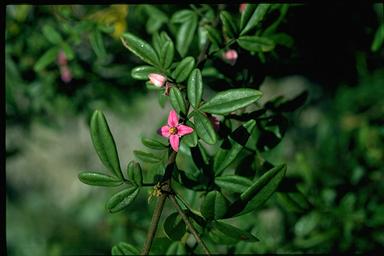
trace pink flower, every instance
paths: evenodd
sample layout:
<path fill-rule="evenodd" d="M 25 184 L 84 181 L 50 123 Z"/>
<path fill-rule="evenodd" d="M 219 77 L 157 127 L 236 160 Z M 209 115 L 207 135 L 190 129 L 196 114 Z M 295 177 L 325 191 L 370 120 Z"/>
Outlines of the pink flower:
<path fill-rule="evenodd" d="M 169 138 L 170 143 L 173 150 L 177 152 L 179 148 L 179 143 L 180 137 L 189 134 L 193 132 L 193 128 L 190 127 L 185 125 L 179 124 L 179 120 L 175 110 L 171 110 L 168 119 L 168 125 L 162 126 L 160 131 L 162 136 Z"/>
<path fill-rule="evenodd" d="M 246 3 L 242 3 L 241 5 L 240 3 L 239 10 L 241 12 L 243 12 L 244 11 L 246 7 Z"/>
<path fill-rule="evenodd" d="M 230 63 L 232 65 L 234 65 L 235 64 L 238 57 L 238 54 L 236 50 L 231 49 L 227 51 L 224 54 L 224 59 Z"/>
<path fill-rule="evenodd" d="M 63 65 L 65 66 L 60 66 L 60 68 L 61 78 L 63 82 L 68 83 L 72 80 L 72 76 L 70 70 L 67 65 Z"/>
<path fill-rule="evenodd" d="M 151 72 L 148 76 L 149 79 L 152 84 L 158 87 L 162 87 L 166 81 L 167 79 L 166 77 L 160 74 L 152 73 Z"/>

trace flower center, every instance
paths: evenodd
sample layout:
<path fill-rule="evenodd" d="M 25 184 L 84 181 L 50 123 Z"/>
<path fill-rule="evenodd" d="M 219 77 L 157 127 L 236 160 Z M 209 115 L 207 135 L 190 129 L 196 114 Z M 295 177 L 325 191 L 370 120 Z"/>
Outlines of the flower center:
<path fill-rule="evenodd" d="M 176 127 L 173 127 L 169 128 L 169 132 L 172 136 L 173 135 L 177 134 L 178 130 Z"/>

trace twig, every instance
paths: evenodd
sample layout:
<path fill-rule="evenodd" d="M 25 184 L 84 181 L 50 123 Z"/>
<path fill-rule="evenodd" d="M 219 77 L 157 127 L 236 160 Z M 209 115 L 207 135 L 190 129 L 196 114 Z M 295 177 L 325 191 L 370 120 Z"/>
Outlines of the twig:
<path fill-rule="evenodd" d="M 148 255 L 149 252 L 159 223 L 160 218 L 167 196 L 164 193 L 160 196 L 153 214 L 151 223 L 144 246 L 143 250 L 141 254 L 142 255 Z"/>
<path fill-rule="evenodd" d="M 209 250 L 208 248 L 202 240 L 190 221 L 189 220 L 185 213 L 184 213 L 176 199 L 174 194 L 167 195 L 176 208 L 178 212 L 181 216 L 186 225 L 189 230 L 193 235 L 198 243 L 202 246 L 206 254 L 207 255 L 211 255 Z"/>

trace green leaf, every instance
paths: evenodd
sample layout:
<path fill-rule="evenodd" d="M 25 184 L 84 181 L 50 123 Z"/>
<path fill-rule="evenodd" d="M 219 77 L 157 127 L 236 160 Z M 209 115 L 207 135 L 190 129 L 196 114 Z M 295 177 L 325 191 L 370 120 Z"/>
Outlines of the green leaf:
<path fill-rule="evenodd" d="M 206 28 L 208 35 L 209 40 L 215 45 L 217 46 L 221 46 L 223 41 L 221 34 L 214 28 L 210 26 L 206 26 L 205 28 Z"/>
<path fill-rule="evenodd" d="M 183 22 L 178 31 L 176 35 L 176 48 L 179 53 L 182 57 L 186 56 L 187 53 L 191 43 L 195 35 L 198 22 L 198 18 L 196 14 L 193 12 L 189 15 L 190 17 L 184 22 Z"/>
<path fill-rule="evenodd" d="M 150 73 L 155 73 L 164 75 L 156 68 L 151 66 L 147 66 L 143 65 L 145 66 L 141 66 L 135 67 L 135 68 L 131 70 L 131 75 L 134 79 L 141 80 L 147 80 L 149 79 L 148 76 Z"/>
<path fill-rule="evenodd" d="M 283 178 L 285 174 L 286 170 L 286 165 L 284 164 L 275 167 L 268 171 L 259 178 L 256 182 L 240 195 L 240 199 L 234 202 L 231 206 L 226 217 L 231 217 L 245 214 L 254 210 L 258 208 L 266 202 L 275 191 Z"/>
<path fill-rule="evenodd" d="M 254 4 L 247 3 L 246 6 L 245 10 L 241 13 L 240 26 L 241 30 L 245 27 L 253 13 L 256 8 L 256 6 L 258 5 Z"/>
<path fill-rule="evenodd" d="M 190 10 L 181 10 L 176 12 L 175 12 L 171 18 L 171 22 L 174 23 L 184 23 L 189 21 L 190 19 L 194 14 L 194 12 Z"/>
<path fill-rule="evenodd" d="M 226 213 L 228 204 L 226 199 L 220 192 L 216 191 L 210 191 L 204 198 L 201 204 L 200 210 L 202 215 L 208 220 L 219 219 L 223 218 Z"/>
<path fill-rule="evenodd" d="M 181 240 L 184 235 L 186 231 L 186 226 L 183 220 L 177 212 L 173 212 L 175 213 L 170 214 L 165 220 L 163 225 L 164 231 L 168 238 L 172 240 L 178 241 Z"/>
<path fill-rule="evenodd" d="M 235 20 L 234 19 L 229 12 L 225 11 L 221 11 L 220 16 L 221 21 L 223 24 L 223 29 L 225 34 L 230 38 L 234 38 L 237 36 L 238 32 L 238 27 Z"/>
<path fill-rule="evenodd" d="M 34 70 L 37 72 L 42 70 L 47 66 L 55 61 L 59 52 L 59 48 L 57 46 L 46 51 L 37 61 L 34 66 Z"/>
<path fill-rule="evenodd" d="M 265 37 L 253 36 L 242 36 L 237 39 L 238 44 L 243 48 L 249 51 L 263 52 L 267 52 L 273 50 L 275 46 L 275 43 L 270 39 Z"/>
<path fill-rule="evenodd" d="M 75 54 L 74 53 L 71 47 L 65 42 L 64 41 L 61 45 L 62 49 L 64 52 L 67 59 L 70 60 L 74 59 Z"/>
<path fill-rule="evenodd" d="M 219 176 L 237 157 L 243 148 L 243 146 L 235 142 L 233 142 L 231 148 L 228 150 L 220 148 L 217 152 L 214 157 L 213 168 L 215 175 L 215 176 Z"/>
<path fill-rule="evenodd" d="M 295 212 L 304 212 L 310 209 L 311 208 L 311 204 L 310 203 L 304 195 L 304 194 L 299 191 L 295 191 L 297 192 L 288 192 L 280 193 L 282 192 L 277 192 L 277 198 L 278 202 L 284 206 L 287 210 Z"/>
<path fill-rule="evenodd" d="M 195 147 L 197 145 L 198 141 L 198 139 L 196 131 L 195 132 L 195 127 L 189 120 L 188 122 L 187 120 L 186 125 L 193 128 L 194 130 L 192 133 L 184 136 L 183 135 L 181 141 L 190 147 Z"/>
<path fill-rule="evenodd" d="M 194 69 L 190 75 L 188 80 L 187 89 L 187 93 L 188 99 L 193 107 L 197 108 L 201 100 L 203 92 L 203 88 L 202 77 L 201 73 L 199 69 Z"/>
<path fill-rule="evenodd" d="M 48 40 L 51 43 L 56 45 L 63 41 L 61 36 L 51 25 L 45 24 L 42 29 L 42 31 L 44 35 Z"/>
<path fill-rule="evenodd" d="M 256 9 L 251 17 L 247 23 L 247 24 L 242 30 L 240 34 L 241 35 L 243 35 L 251 30 L 257 26 L 263 19 L 270 6 L 270 4 L 258 4 L 258 5 L 256 8 Z"/>
<path fill-rule="evenodd" d="M 194 123 L 197 135 L 204 141 L 209 144 L 215 144 L 217 140 L 216 132 L 215 131 L 213 127 L 212 123 L 205 115 L 198 111 L 193 112 Z"/>
<path fill-rule="evenodd" d="M 122 180 L 123 177 L 121 172 L 120 165 L 116 145 L 104 115 L 101 111 L 95 110 L 92 116 L 90 124 L 91 136 L 93 144 L 100 159 L 104 165 L 109 170 Z"/>
<path fill-rule="evenodd" d="M 130 244 L 124 242 L 120 242 L 119 244 L 112 247 L 111 252 L 112 256 L 122 255 L 126 256 L 127 255 L 138 255 L 140 254 L 139 250 Z"/>
<path fill-rule="evenodd" d="M 157 66 L 159 65 L 159 59 L 154 49 L 146 42 L 130 33 L 124 33 L 122 37 L 121 38 L 123 45 L 127 48 L 133 53 L 145 62 L 152 65 Z"/>
<path fill-rule="evenodd" d="M 134 150 L 134 155 L 140 160 L 144 162 L 151 163 L 157 163 L 161 162 L 162 158 L 151 153 L 149 153 L 137 150 Z"/>
<path fill-rule="evenodd" d="M 179 89 L 175 87 L 171 87 L 169 96 L 172 107 L 179 113 L 181 112 L 182 113 L 186 114 L 186 107 L 184 99 L 182 94 Z"/>
<path fill-rule="evenodd" d="M 173 62 L 174 54 L 174 45 L 172 41 L 170 40 L 168 41 L 167 41 L 161 49 L 160 56 L 161 66 L 166 69 L 170 67 Z"/>
<path fill-rule="evenodd" d="M 382 46 L 384 42 L 384 23 L 378 27 L 378 28 L 376 32 L 373 40 L 371 46 L 371 51 L 374 52 L 378 51 Z"/>
<path fill-rule="evenodd" d="M 133 202 L 136 197 L 137 196 L 139 191 L 139 187 L 129 187 L 115 194 L 107 201 L 106 206 L 108 210 L 112 213 L 114 213 L 124 209 L 125 208 L 132 202 Z"/>
<path fill-rule="evenodd" d="M 166 255 L 187 255 L 187 253 L 184 244 L 178 241 L 174 242 L 167 248 Z"/>
<path fill-rule="evenodd" d="M 172 74 L 172 76 L 176 81 L 178 83 L 182 82 L 186 80 L 193 69 L 195 65 L 195 61 L 193 57 L 187 56 L 189 57 L 184 58 L 176 67 Z"/>
<path fill-rule="evenodd" d="M 130 161 L 127 166 L 127 171 L 126 169 L 128 180 L 130 181 L 137 186 L 141 186 L 143 181 L 142 170 L 139 163 L 135 161 Z"/>
<path fill-rule="evenodd" d="M 240 89 L 232 89 L 217 93 L 216 95 L 199 108 L 201 112 L 206 112 L 214 114 L 227 114 L 238 109 L 245 107 L 250 104 L 258 100 L 262 95 L 260 91 L 252 89 L 246 88 Z"/>
<path fill-rule="evenodd" d="M 240 241 L 249 242 L 255 242 L 259 241 L 259 239 L 250 233 L 240 229 L 236 227 L 221 221 L 213 221 L 211 225 L 212 227 L 210 231 L 209 230 L 209 235 L 214 242 L 221 244 L 236 244 Z"/>
<path fill-rule="evenodd" d="M 151 149 L 159 150 L 163 150 L 168 148 L 168 144 L 165 144 L 157 140 L 150 138 L 143 137 L 141 140 L 143 144 L 147 147 Z"/>
<path fill-rule="evenodd" d="M 123 180 L 116 177 L 111 176 L 98 172 L 92 172 L 84 171 L 86 172 L 81 172 L 78 176 L 79 180 L 84 183 L 89 185 L 100 186 L 108 186 L 106 187 L 118 186 L 122 184 Z"/>
<path fill-rule="evenodd" d="M 146 29 L 149 34 L 153 34 L 154 32 L 158 31 L 161 26 L 166 22 L 167 22 L 168 18 L 165 14 L 165 13 L 160 10 L 152 5 L 146 5 L 144 6 L 149 17 L 146 24 Z"/>
<path fill-rule="evenodd" d="M 220 176 L 215 178 L 215 184 L 216 184 L 224 190 L 226 190 L 233 193 L 241 193 L 245 191 L 246 189 L 252 185 L 252 181 L 249 179 L 241 176 L 235 175 L 228 175 L 224 176 Z"/>
<path fill-rule="evenodd" d="M 90 43 L 92 48 L 96 54 L 98 58 L 105 58 L 105 57 L 107 54 L 102 37 L 102 36 L 99 30 L 94 30 L 90 35 Z"/>

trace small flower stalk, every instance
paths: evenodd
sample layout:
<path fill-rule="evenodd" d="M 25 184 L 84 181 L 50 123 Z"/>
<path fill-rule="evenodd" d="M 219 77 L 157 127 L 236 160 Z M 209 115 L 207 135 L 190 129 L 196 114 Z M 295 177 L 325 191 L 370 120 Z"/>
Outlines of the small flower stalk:
<path fill-rule="evenodd" d="M 238 54 L 236 50 L 231 49 L 227 51 L 226 51 L 223 56 L 224 60 L 228 62 L 229 64 L 233 66 L 236 62 L 238 57 Z"/>
<path fill-rule="evenodd" d="M 160 130 L 161 135 L 164 137 L 169 138 L 170 143 L 173 150 L 177 152 L 179 148 L 179 143 L 180 137 L 189 134 L 193 132 L 193 128 L 190 127 L 179 123 L 179 119 L 175 110 L 171 110 L 168 119 L 168 125 L 162 126 Z"/>
<path fill-rule="evenodd" d="M 68 63 L 67 58 L 64 52 L 65 51 L 60 51 L 57 57 L 57 64 L 59 65 L 60 73 L 61 80 L 66 83 L 69 83 L 72 79 L 72 75 L 70 70 L 68 66 Z"/>
<path fill-rule="evenodd" d="M 162 87 L 166 83 L 167 79 L 166 77 L 160 74 L 154 73 L 150 73 L 148 76 L 149 79 L 151 84 L 152 84 L 157 87 Z"/>

